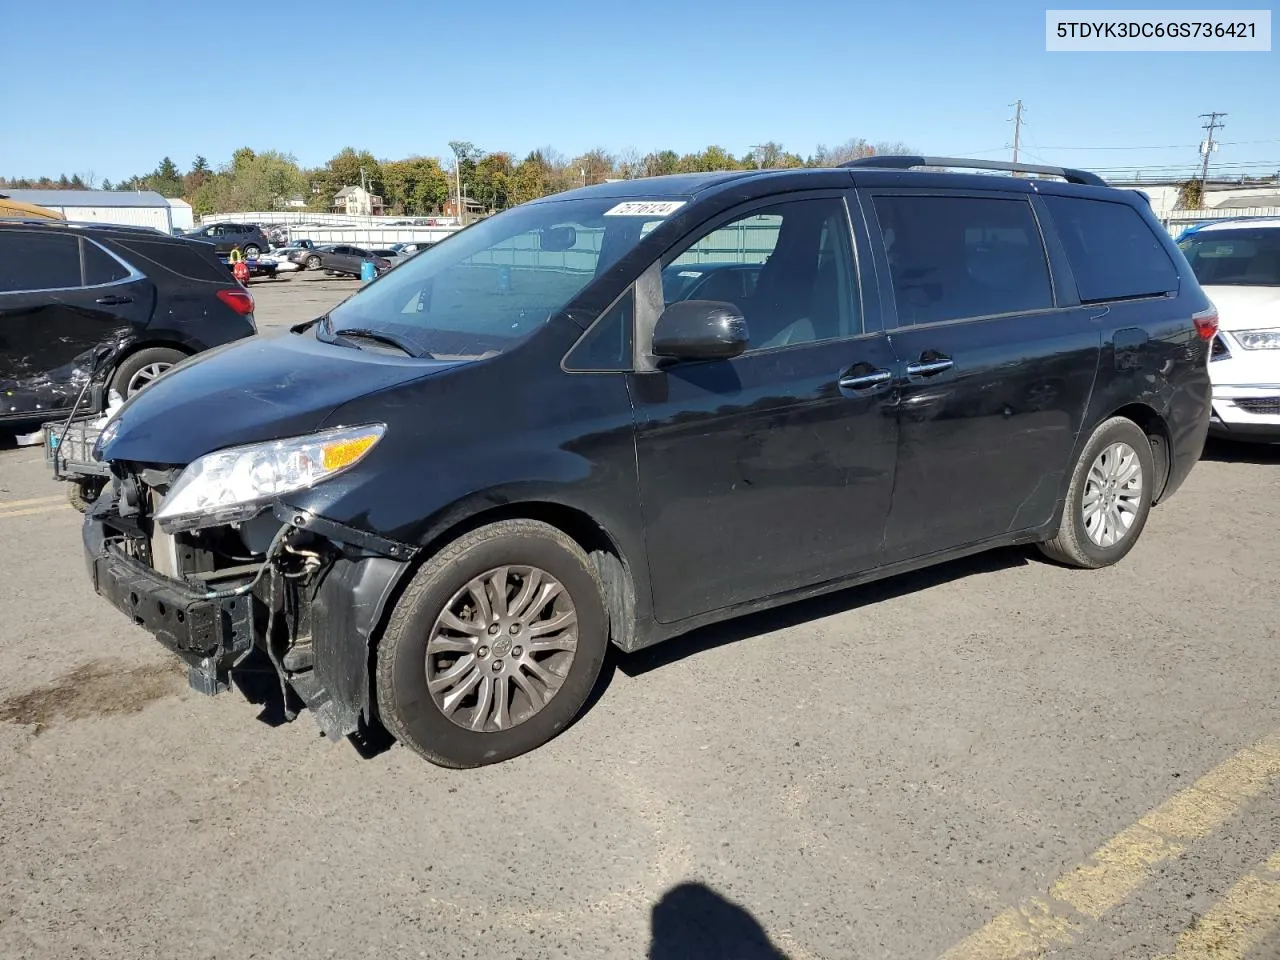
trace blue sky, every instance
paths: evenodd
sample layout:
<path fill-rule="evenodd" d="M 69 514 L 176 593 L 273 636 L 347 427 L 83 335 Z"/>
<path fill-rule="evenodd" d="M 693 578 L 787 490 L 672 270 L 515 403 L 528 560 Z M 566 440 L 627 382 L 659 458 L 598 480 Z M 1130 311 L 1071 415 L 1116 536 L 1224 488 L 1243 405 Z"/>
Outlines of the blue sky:
<path fill-rule="evenodd" d="M 1201 112 L 1227 112 L 1217 165 L 1265 162 L 1280 170 L 1280 53 L 1046 53 L 1042 3 L 901 2 L 884 4 L 806 0 L 547 4 L 520 2 L 254 2 L 217 3 L 63 0 L 53 5 L 0 0 L 5 49 L 0 77 L 0 176 L 93 173 L 113 180 L 150 170 L 167 153 L 185 170 L 198 153 L 217 166 L 241 146 L 290 152 L 304 165 L 318 165 L 347 144 L 389 159 L 415 154 L 446 156 L 451 138 L 521 155 L 546 144 L 569 156 L 591 148 L 694 151 L 714 142 L 739 155 L 770 138 L 803 155 L 853 137 L 903 141 L 925 152 L 1005 159 L 1015 98 L 1026 103 L 1026 159 L 1088 167 L 1195 166 Z M 366 42 L 356 20 L 370 24 Z"/>

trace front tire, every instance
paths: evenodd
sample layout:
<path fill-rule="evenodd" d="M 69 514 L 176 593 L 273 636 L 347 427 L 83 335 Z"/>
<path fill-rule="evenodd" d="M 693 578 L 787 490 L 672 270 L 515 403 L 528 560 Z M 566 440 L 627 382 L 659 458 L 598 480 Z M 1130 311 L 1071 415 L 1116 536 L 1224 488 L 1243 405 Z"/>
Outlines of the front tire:
<path fill-rule="evenodd" d="M 598 677 L 607 650 L 609 626 L 596 569 L 579 546 L 558 529 L 536 520 L 516 519 L 493 523 L 462 536 L 429 560 L 414 576 L 391 616 L 377 652 L 376 683 L 380 720 L 394 737 L 427 760 L 445 767 L 470 768 L 514 758 L 548 741 L 568 726 L 581 709 Z"/>
<path fill-rule="evenodd" d="M 1051 559 L 1070 566 L 1093 569 L 1116 563 L 1132 549 L 1144 528 L 1154 497 L 1155 466 L 1150 440 L 1134 422 L 1124 417 L 1113 417 L 1099 426 L 1084 448 L 1073 472 L 1059 529 L 1055 538 L 1039 545 L 1041 551 Z"/>
<path fill-rule="evenodd" d="M 82 514 L 86 513 L 97 499 L 105 485 L 104 481 L 96 479 L 68 481 L 67 494 L 69 504 L 76 510 Z"/>
<path fill-rule="evenodd" d="M 313 255 L 308 257 L 306 261 L 306 269 L 311 270 L 318 270 L 322 262 L 319 257 Z"/>

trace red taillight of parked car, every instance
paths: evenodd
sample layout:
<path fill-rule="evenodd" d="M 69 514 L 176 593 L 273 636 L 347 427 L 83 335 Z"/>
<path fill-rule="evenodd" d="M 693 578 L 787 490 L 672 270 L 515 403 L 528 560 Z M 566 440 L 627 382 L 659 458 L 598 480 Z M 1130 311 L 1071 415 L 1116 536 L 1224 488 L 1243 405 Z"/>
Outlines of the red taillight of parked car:
<path fill-rule="evenodd" d="M 226 288 L 217 290 L 217 297 L 224 303 L 237 313 L 243 316 L 251 314 L 254 308 L 254 301 L 251 295 L 242 288 Z"/>
<path fill-rule="evenodd" d="M 1192 317 L 1198 335 L 1202 340 L 1209 341 L 1217 334 L 1219 327 L 1218 313 L 1215 306 L 1196 313 Z"/>

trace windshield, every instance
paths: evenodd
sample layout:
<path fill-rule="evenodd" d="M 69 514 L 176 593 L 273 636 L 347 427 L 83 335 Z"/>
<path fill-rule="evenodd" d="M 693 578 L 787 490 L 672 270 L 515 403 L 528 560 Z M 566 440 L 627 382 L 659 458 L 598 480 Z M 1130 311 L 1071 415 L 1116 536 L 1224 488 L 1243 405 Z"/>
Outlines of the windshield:
<path fill-rule="evenodd" d="M 422 356 L 479 356 L 505 351 L 533 333 L 578 295 L 598 275 L 632 249 L 649 230 L 682 204 L 678 201 L 620 201 L 615 198 L 583 199 L 527 204 L 478 222 L 424 251 L 331 311 L 326 326 L 331 333 L 350 328 L 385 332 L 410 345 Z"/>
<path fill-rule="evenodd" d="M 1280 286 L 1280 228 L 1254 229 L 1203 230 L 1181 241 L 1179 245 L 1201 285 Z"/>

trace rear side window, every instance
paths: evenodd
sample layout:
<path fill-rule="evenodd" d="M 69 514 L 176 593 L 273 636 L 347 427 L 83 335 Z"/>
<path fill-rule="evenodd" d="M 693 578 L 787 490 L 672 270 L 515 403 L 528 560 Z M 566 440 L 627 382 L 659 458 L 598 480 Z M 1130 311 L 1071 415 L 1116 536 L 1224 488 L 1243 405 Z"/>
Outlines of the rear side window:
<path fill-rule="evenodd" d="M 1088 303 L 1163 295 L 1178 290 L 1177 270 L 1157 235 L 1137 210 L 1125 203 L 1061 196 L 1045 196 L 1045 201 L 1061 238 L 1073 271 L 1081 301 Z"/>
<path fill-rule="evenodd" d="M 129 271 L 123 264 L 94 243 L 86 239 L 83 241 L 84 271 L 85 284 L 89 286 L 108 284 L 128 278 Z"/>
<path fill-rule="evenodd" d="M 879 195 L 873 201 L 889 263 L 899 324 L 905 326 L 1046 309 L 1054 305 L 1051 281 L 1043 243 L 1030 203 L 1021 199 L 911 195 L 899 196 Z"/>
<path fill-rule="evenodd" d="M 76 235 L 20 231 L 0 231 L 0 291 L 34 291 L 81 287 L 81 269 L 79 239 Z"/>
<path fill-rule="evenodd" d="M 139 260 L 136 264 L 146 272 L 147 264 L 154 264 L 170 272 L 191 280 L 226 283 L 232 278 L 229 270 L 218 261 L 210 246 L 207 253 L 192 243 L 182 242 L 169 243 L 130 238 L 116 241 Z"/>

